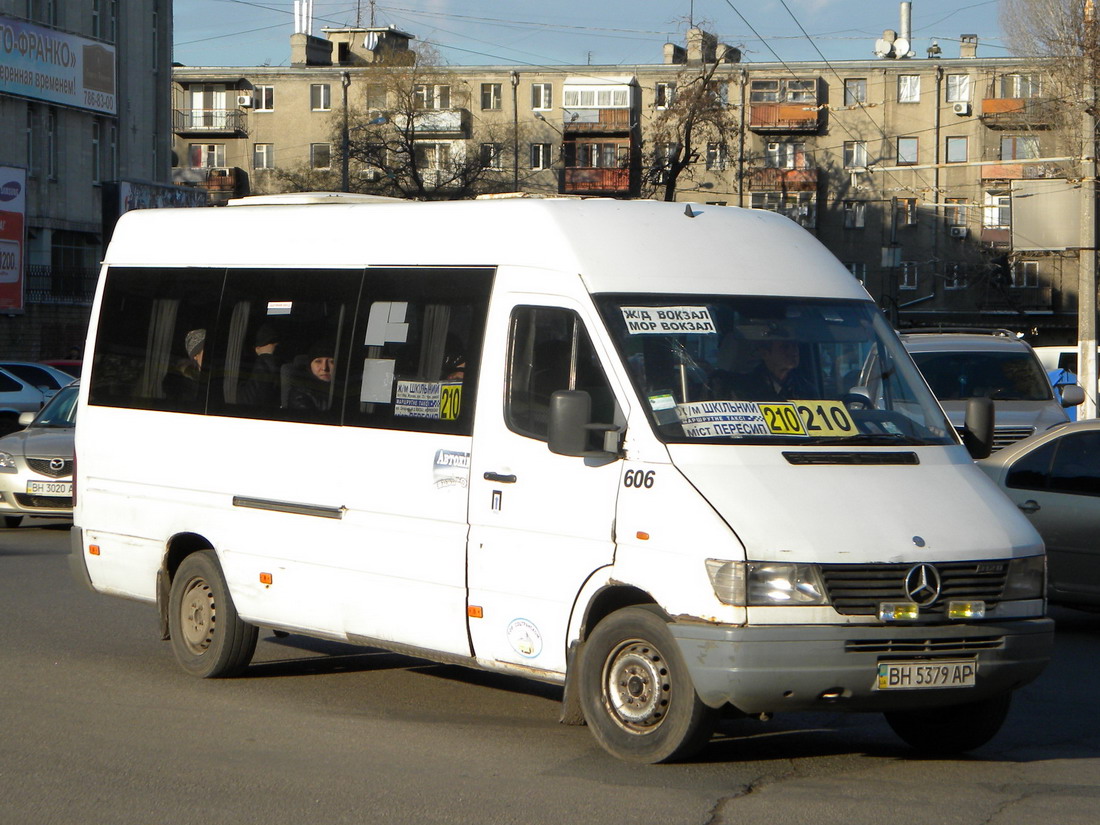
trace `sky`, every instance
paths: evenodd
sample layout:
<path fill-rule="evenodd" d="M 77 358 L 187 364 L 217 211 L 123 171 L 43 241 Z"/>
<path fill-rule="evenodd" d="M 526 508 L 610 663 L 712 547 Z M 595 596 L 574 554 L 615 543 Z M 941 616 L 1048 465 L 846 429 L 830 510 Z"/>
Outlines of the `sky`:
<path fill-rule="evenodd" d="M 895 0 L 548 0 L 379 0 L 373 5 L 374 25 L 396 27 L 435 47 L 446 64 L 543 66 L 652 64 L 662 62 L 664 42 L 682 43 L 690 21 L 719 36 L 719 41 L 742 49 L 744 62 L 873 59 L 872 47 L 886 29 L 899 30 L 899 3 Z M 283 66 L 289 63 L 289 39 L 294 29 L 293 0 L 174 0 L 174 60 L 189 66 Z M 947 58 L 959 57 L 959 34 L 978 34 L 980 57 L 1009 55 L 1000 26 L 1000 0 L 912 0 L 912 44 L 918 58 L 936 41 Z M 371 26 L 371 0 L 314 0 L 313 33 L 321 37 L 323 27 Z"/>

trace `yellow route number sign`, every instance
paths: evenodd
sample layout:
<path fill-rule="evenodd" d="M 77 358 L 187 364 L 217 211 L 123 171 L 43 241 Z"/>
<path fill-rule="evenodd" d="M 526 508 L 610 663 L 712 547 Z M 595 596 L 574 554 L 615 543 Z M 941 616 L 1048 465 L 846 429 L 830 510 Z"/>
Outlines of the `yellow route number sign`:
<path fill-rule="evenodd" d="M 838 401 L 822 400 L 795 400 L 790 403 L 797 408 L 798 416 L 804 427 L 806 436 L 849 437 L 859 434 L 857 428 L 844 404 Z"/>

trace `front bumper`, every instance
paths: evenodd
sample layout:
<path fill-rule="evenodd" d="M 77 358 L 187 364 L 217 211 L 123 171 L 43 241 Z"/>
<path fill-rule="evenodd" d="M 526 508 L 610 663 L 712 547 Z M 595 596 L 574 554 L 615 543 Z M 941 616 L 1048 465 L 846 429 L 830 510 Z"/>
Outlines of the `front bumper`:
<path fill-rule="evenodd" d="M 729 704 L 746 713 L 819 710 L 878 711 L 944 706 L 977 700 L 1018 688 L 1037 677 L 1048 661 L 1053 641 L 1054 622 L 1046 617 L 998 622 L 925 626 L 801 625 L 738 627 L 682 623 L 669 624 L 669 630 L 677 640 L 702 701 L 713 708 Z M 978 665 L 976 687 L 885 691 L 876 690 L 879 661 L 922 661 L 976 657 Z"/>

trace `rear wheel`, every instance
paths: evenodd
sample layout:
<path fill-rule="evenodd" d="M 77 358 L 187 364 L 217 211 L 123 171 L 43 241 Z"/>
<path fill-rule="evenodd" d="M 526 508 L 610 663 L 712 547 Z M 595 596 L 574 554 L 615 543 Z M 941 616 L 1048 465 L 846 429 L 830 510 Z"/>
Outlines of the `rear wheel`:
<path fill-rule="evenodd" d="M 612 754 L 627 761 L 653 763 L 686 758 L 700 749 L 708 741 L 716 720 L 715 713 L 701 702 L 695 690 L 682 655 L 664 620 L 650 606 L 640 606 L 616 611 L 599 623 L 586 642 L 580 656 L 580 698 L 586 722 L 601 745 Z"/>
<path fill-rule="evenodd" d="M 244 670 L 251 660 L 256 646 L 258 629 L 240 619 L 234 606 L 214 553 L 208 550 L 191 554 L 180 565 L 172 582 L 169 598 L 168 619 L 173 652 L 181 666 L 191 674 L 205 678 L 233 676 Z"/>
<path fill-rule="evenodd" d="M 884 714 L 887 722 L 897 735 L 910 746 L 923 753 L 949 755 L 976 749 L 991 740 L 1001 728 L 1010 708 L 1012 694 L 1007 692 L 986 699 L 954 706 L 907 711 L 891 711 Z"/>

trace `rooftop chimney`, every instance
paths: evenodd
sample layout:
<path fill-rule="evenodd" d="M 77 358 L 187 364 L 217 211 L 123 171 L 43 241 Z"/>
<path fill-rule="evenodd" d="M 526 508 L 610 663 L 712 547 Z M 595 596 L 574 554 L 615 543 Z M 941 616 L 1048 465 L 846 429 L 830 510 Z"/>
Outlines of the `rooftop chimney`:
<path fill-rule="evenodd" d="M 960 37 L 960 58 L 976 58 L 977 54 L 978 39 L 978 35 L 974 34 L 962 34 Z"/>

